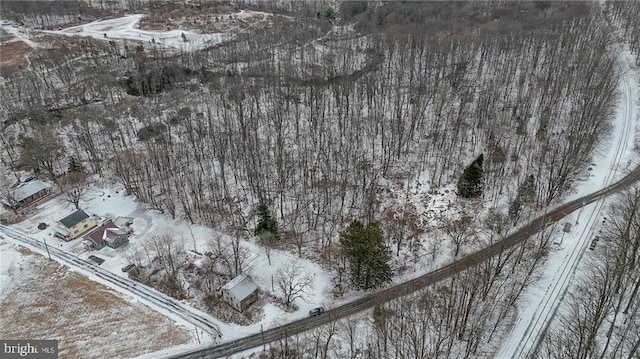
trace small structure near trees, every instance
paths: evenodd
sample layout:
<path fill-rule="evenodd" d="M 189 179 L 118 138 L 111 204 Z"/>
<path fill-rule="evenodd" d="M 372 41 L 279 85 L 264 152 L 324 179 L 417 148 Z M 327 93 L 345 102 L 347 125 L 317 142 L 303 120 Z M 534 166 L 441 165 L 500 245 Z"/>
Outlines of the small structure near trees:
<path fill-rule="evenodd" d="M 20 182 L 14 185 L 15 186 L 6 190 L 5 200 L 7 207 L 15 211 L 21 208 L 24 208 L 37 201 L 47 196 L 53 192 L 51 186 L 42 181 L 36 179 L 32 179 L 26 182 Z"/>
<path fill-rule="evenodd" d="M 245 274 L 241 274 L 230 281 L 220 289 L 223 300 L 235 309 L 241 312 L 257 300 L 258 296 L 257 294 L 258 290 L 258 286 L 253 282 L 249 276 Z"/>

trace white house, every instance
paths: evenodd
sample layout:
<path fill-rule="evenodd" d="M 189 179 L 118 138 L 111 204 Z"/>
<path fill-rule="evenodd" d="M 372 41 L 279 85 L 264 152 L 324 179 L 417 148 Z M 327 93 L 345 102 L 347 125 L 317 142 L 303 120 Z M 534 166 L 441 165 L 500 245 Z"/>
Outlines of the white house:
<path fill-rule="evenodd" d="M 241 274 L 233 279 L 221 288 L 221 291 L 223 300 L 237 310 L 241 312 L 254 302 L 256 301 L 258 297 L 257 293 L 258 289 L 257 285 L 252 281 L 250 277 L 245 274 Z"/>

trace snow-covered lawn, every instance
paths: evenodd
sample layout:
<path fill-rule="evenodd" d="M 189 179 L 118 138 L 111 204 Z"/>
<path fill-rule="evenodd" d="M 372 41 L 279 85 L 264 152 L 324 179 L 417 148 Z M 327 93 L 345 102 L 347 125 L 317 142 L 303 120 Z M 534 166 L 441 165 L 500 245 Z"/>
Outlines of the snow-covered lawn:
<path fill-rule="evenodd" d="M 25 248 L 0 239 L 0 334 L 1 338 L 59 339 L 60 358 L 126 358 L 177 345 L 196 341 L 193 331 L 177 325 L 172 321 L 123 295 L 69 270 L 65 267 Z"/>
<path fill-rule="evenodd" d="M 15 225 L 35 238 L 45 240 L 49 246 L 54 246 L 77 254 L 81 258 L 87 259 L 88 255 L 94 255 L 106 260 L 101 267 L 119 275 L 126 275 L 120 269 L 129 262 L 127 258 L 137 252 L 143 252 L 145 239 L 155 233 L 172 233 L 177 241 L 183 242 L 187 251 L 194 249 L 201 253 L 208 251 L 218 238 L 224 243 L 230 243 L 230 237 L 208 228 L 189 224 L 144 208 L 131 196 L 127 196 L 120 190 L 91 188 L 85 201 L 81 201 L 80 207 L 90 215 L 98 215 L 98 221 L 119 216 L 133 217 L 133 231 L 129 243 L 115 249 L 107 247 L 97 251 L 88 249 L 80 238 L 67 242 L 54 237 L 50 228 L 38 231 L 37 226 L 41 221 L 52 227 L 56 221 L 75 210 L 72 205 L 65 201 L 63 196 L 59 196 L 39 205 L 36 211 L 25 220 Z M 272 288 L 272 282 L 278 270 L 288 263 L 295 262 L 299 264 L 302 271 L 313 277 L 313 283 L 302 300 L 297 298 L 294 302 L 298 309 L 294 313 L 286 312 L 268 300 L 264 304 L 262 317 L 252 325 L 246 326 L 217 322 L 223 332 L 223 340 L 230 340 L 260 331 L 261 326 L 266 329 L 293 320 L 307 316 L 309 310 L 318 306 L 332 307 L 330 274 L 324 270 L 317 264 L 289 253 L 273 249 L 271 253 L 271 266 L 263 248 L 249 241 L 243 241 L 241 245 L 248 251 L 249 255 L 246 273 L 254 280 L 261 290 L 279 296 L 278 287 Z M 190 252 L 191 259 L 196 261 L 197 256 Z M 185 303 L 196 305 L 187 299 Z M 89 279 L 100 281 L 97 277 Z"/>

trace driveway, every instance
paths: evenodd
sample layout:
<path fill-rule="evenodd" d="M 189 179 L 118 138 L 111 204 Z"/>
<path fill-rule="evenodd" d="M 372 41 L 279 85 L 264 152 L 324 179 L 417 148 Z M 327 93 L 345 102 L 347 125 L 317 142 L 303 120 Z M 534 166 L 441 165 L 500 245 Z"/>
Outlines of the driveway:
<path fill-rule="evenodd" d="M 134 236 L 135 236 L 139 238 L 143 237 L 150 229 L 152 227 L 152 223 L 153 221 L 152 217 L 148 215 L 146 210 L 142 209 L 136 209 L 136 210 L 132 212 L 127 216 L 133 218 L 134 222 L 136 218 L 140 218 L 144 220 L 145 222 L 145 227 L 141 230 L 138 232 L 134 232 Z"/>

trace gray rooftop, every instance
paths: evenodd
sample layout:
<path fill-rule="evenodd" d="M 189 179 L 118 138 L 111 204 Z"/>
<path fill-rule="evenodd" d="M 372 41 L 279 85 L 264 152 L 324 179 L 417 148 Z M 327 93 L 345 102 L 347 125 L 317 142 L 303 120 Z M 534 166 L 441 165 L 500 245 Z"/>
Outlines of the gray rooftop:
<path fill-rule="evenodd" d="M 227 290 L 235 297 L 240 301 L 244 300 L 246 298 L 259 288 L 257 286 L 246 274 L 241 274 L 233 279 L 228 283 L 221 288 Z"/>
<path fill-rule="evenodd" d="M 73 213 L 61 219 L 60 221 L 65 227 L 70 228 L 74 227 L 77 224 L 81 222 L 85 219 L 89 217 L 83 210 L 78 210 Z"/>
<path fill-rule="evenodd" d="M 28 182 L 21 186 L 15 189 L 12 194 L 12 199 L 16 201 L 16 202 L 20 202 L 29 197 L 43 190 L 50 188 L 47 184 L 39 180 L 35 180 Z"/>

